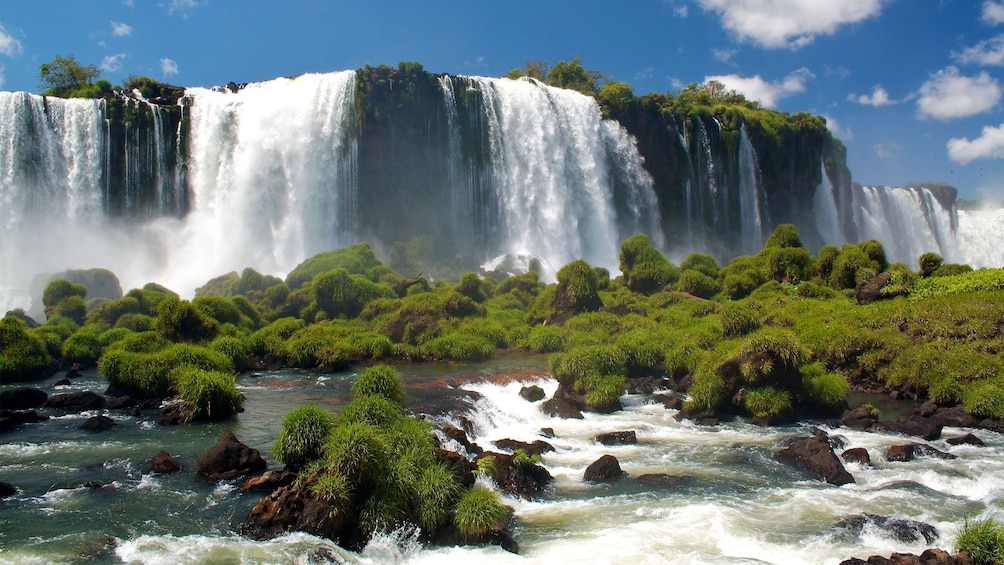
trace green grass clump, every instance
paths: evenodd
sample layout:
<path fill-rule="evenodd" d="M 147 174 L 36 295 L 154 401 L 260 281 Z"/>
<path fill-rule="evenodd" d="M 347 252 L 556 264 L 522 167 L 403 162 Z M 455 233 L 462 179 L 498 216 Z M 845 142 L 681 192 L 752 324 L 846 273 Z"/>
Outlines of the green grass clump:
<path fill-rule="evenodd" d="M 433 339 L 423 344 L 421 348 L 425 358 L 436 360 L 446 360 L 472 362 L 490 359 L 494 355 L 495 346 L 485 338 L 473 335 L 458 333 L 451 333 Z"/>
<path fill-rule="evenodd" d="M 229 373 L 201 369 L 190 366 L 182 366 L 171 371 L 169 378 L 173 381 L 179 397 L 194 409 L 194 420 L 217 420 L 230 418 L 240 411 L 244 396 L 237 388 L 234 376 Z"/>
<path fill-rule="evenodd" d="M 450 510 L 460 497 L 462 490 L 451 471 L 441 464 L 437 463 L 421 470 L 415 485 L 415 492 L 417 499 L 416 517 L 419 526 L 426 532 L 433 532 L 442 525 L 448 522 L 450 515 Z"/>
<path fill-rule="evenodd" d="M 586 405 L 591 409 L 602 412 L 610 412 L 620 408 L 619 397 L 624 394 L 626 387 L 626 379 L 624 375 L 593 375 L 582 379 Z"/>
<path fill-rule="evenodd" d="M 467 491 L 461 498 L 456 507 L 455 524 L 463 538 L 470 540 L 481 540 L 494 528 L 503 527 L 512 515 L 512 509 L 503 504 L 498 493 L 481 487 L 477 487 Z"/>
<path fill-rule="evenodd" d="M 362 371 L 352 387 L 352 394 L 356 397 L 375 395 L 382 397 L 400 406 L 404 405 L 406 397 L 403 383 L 396 369 L 388 365 L 375 365 Z"/>
<path fill-rule="evenodd" d="M 1004 419 L 1004 386 L 998 381 L 985 380 L 968 383 L 963 386 L 961 396 L 963 408 L 969 413 L 978 417 L 998 419 Z"/>
<path fill-rule="evenodd" d="M 4 383 L 39 378 L 43 376 L 50 364 L 51 359 L 43 341 L 29 331 L 25 323 L 13 316 L 5 316 L 0 322 L 0 383 Z"/>
<path fill-rule="evenodd" d="M 689 397 L 685 403 L 686 407 L 701 410 L 715 410 L 722 404 L 725 385 L 721 377 L 712 371 L 702 370 L 696 373 L 693 384 L 688 391 Z"/>
<path fill-rule="evenodd" d="M 923 278 L 915 281 L 910 296 L 911 300 L 922 300 L 957 294 L 966 294 L 1004 289 L 1004 267 L 995 269 L 984 269 L 948 276 L 936 276 Z"/>
<path fill-rule="evenodd" d="M 824 373 L 808 377 L 804 383 L 809 399 L 818 406 L 835 409 L 842 406 L 851 387 L 847 380 L 843 376 L 833 373 Z"/>
<path fill-rule="evenodd" d="M 977 565 L 999 565 L 1004 563 L 1004 526 L 991 518 L 980 520 L 966 520 L 963 527 L 956 536 L 954 544 L 955 552 L 968 551 Z"/>
<path fill-rule="evenodd" d="M 323 457 L 325 444 L 334 426 L 333 418 L 321 408 L 312 404 L 305 404 L 289 412 L 284 418 L 277 438 L 272 447 L 272 452 L 277 459 L 292 470 L 299 471 Z"/>
<path fill-rule="evenodd" d="M 752 415 L 759 418 L 765 418 L 777 416 L 790 409 L 792 400 L 791 395 L 788 391 L 771 386 L 766 386 L 747 390 L 744 395 L 743 402 L 744 408 Z"/>

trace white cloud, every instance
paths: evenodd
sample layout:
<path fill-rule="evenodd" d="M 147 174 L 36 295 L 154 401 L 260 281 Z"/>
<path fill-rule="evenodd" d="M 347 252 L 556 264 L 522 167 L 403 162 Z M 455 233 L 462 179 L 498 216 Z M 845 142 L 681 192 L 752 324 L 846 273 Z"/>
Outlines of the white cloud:
<path fill-rule="evenodd" d="M 848 141 L 853 139 L 853 134 L 850 128 L 843 128 L 836 119 L 831 116 L 824 114 L 823 116 L 827 123 L 827 127 L 834 136 L 844 141 Z"/>
<path fill-rule="evenodd" d="M 743 41 L 751 41 L 765 48 L 777 48 L 786 47 L 797 49 L 813 42 L 817 34 L 833 35 L 840 26 L 862 21 L 878 15 L 881 11 L 883 0 L 696 0 L 705 10 L 715 12 L 721 17 L 723 26 L 734 33 Z"/>
<path fill-rule="evenodd" d="M 185 12 L 190 9 L 197 7 L 199 4 L 199 0 L 171 0 L 167 8 L 168 13 L 172 14 L 176 12 Z"/>
<path fill-rule="evenodd" d="M 898 144 L 892 143 L 879 143 L 874 146 L 876 156 L 884 160 L 894 160 L 897 156 L 900 148 Z"/>
<path fill-rule="evenodd" d="M 0 26 L 0 54 L 11 56 L 19 55 L 23 50 L 21 42 L 9 34 L 1 24 Z"/>
<path fill-rule="evenodd" d="M 960 53 L 951 53 L 954 59 L 963 64 L 974 64 L 996 66 L 1004 66 L 1004 33 L 988 40 L 981 41 L 972 47 L 966 48 Z"/>
<path fill-rule="evenodd" d="M 974 77 L 962 76 L 956 67 L 950 66 L 930 76 L 932 77 L 920 87 L 917 103 L 917 113 L 919 118 L 932 118 L 944 120 L 966 117 L 990 110 L 998 103 L 1002 95 L 1002 90 L 997 80 L 988 75 L 985 71 Z"/>
<path fill-rule="evenodd" d="M 759 100 L 764 107 L 774 107 L 778 100 L 805 91 L 805 83 L 815 76 L 806 68 L 801 68 L 787 75 L 783 80 L 775 82 L 768 82 L 759 75 L 751 77 L 742 77 L 737 74 L 709 76 L 705 77 L 705 83 L 712 81 L 720 82 L 729 90 L 734 90 L 741 93 L 749 100 Z"/>
<path fill-rule="evenodd" d="M 983 21 L 991 25 L 996 25 L 1004 23 L 1004 3 L 999 3 L 989 0 L 985 0 L 983 6 L 982 17 Z"/>
<path fill-rule="evenodd" d="M 134 3 L 133 0 L 123 0 L 123 4 L 130 8 L 134 7 Z"/>
<path fill-rule="evenodd" d="M 824 71 L 825 76 L 830 77 L 835 76 L 842 79 L 849 77 L 852 74 L 851 71 L 842 66 L 833 67 L 824 64 Z"/>
<path fill-rule="evenodd" d="M 164 77 L 172 76 L 173 75 L 177 75 L 179 71 L 177 63 L 173 60 L 168 58 L 161 58 L 160 63 L 161 71 Z"/>
<path fill-rule="evenodd" d="M 4 72 L 5 68 L 4 65 L 0 65 L 0 87 L 1 89 L 4 85 L 5 81 L 5 77 Z"/>
<path fill-rule="evenodd" d="M 952 161 L 964 165 L 981 158 L 989 158 L 1000 159 L 1004 158 L 1004 123 L 997 127 L 989 126 L 983 127 L 981 136 L 971 141 L 967 138 L 952 138 L 947 142 L 948 156 Z"/>
<path fill-rule="evenodd" d="M 713 57 L 721 62 L 730 63 L 733 56 L 734 56 L 738 53 L 737 49 L 729 50 L 731 49 L 722 49 L 712 48 Z"/>
<path fill-rule="evenodd" d="M 875 85 L 872 95 L 860 95 L 850 94 L 848 97 L 848 101 L 854 102 L 863 105 L 868 105 L 878 107 L 887 105 L 896 104 L 897 102 L 889 98 L 888 92 L 880 85 Z"/>
<path fill-rule="evenodd" d="M 130 25 L 123 23 L 111 21 L 112 32 L 114 36 L 119 37 L 128 36 L 132 34 L 133 29 Z"/>
<path fill-rule="evenodd" d="M 102 71 L 113 73 L 119 72 L 122 68 L 123 62 L 127 55 L 123 53 L 113 55 L 105 56 L 102 60 L 100 67 Z"/>
<path fill-rule="evenodd" d="M 682 5 L 674 8 L 674 15 L 680 18 L 688 18 L 688 9 L 687 5 Z"/>

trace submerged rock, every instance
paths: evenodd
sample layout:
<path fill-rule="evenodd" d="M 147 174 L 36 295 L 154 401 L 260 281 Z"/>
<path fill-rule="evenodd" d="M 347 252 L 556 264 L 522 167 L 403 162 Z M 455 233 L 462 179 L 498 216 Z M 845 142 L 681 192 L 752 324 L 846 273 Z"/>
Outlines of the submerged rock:
<path fill-rule="evenodd" d="M 270 492 L 282 487 L 292 485 L 295 481 L 297 477 L 297 473 L 287 470 L 271 470 L 259 475 L 248 479 L 243 482 L 237 487 L 238 491 L 243 492 L 253 491 L 257 490 Z"/>
<path fill-rule="evenodd" d="M 839 565 L 974 565 L 975 561 L 967 551 L 962 551 L 958 554 L 953 555 L 944 550 L 935 548 L 926 550 L 919 556 L 912 554 L 894 553 L 888 558 L 876 555 L 872 556 L 865 560 L 853 558 L 842 561 Z"/>
<path fill-rule="evenodd" d="M 36 423 L 42 421 L 47 420 L 48 416 L 38 414 L 35 410 L 5 410 L 0 410 L 0 432 L 4 432 L 26 423 Z"/>
<path fill-rule="evenodd" d="M 951 438 L 945 441 L 950 445 L 956 446 L 959 445 L 966 445 L 983 446 L 986 444 L 979 438 L 971 433 L 964 434 L 966 435 Z"/>
<path fill-rule="evenodd" d="M 92 410 L 99 410 L 105 407 L 106 401 L 104 397 L 91 391 L 80 391 L 76 392 L 53 395 L 45 402 L 45 406 L 48 407 L 62 410 L 68 413 L 77 413 Z"/>
<path fill-rule="evenodd" d="M 501 449 L 509 450 L 514 452 L 518 449 L 522 449 L 527 454 L 531 456 L 536 455 L 542 455 L 542 454 L 555 451 L 554 447 L 550 444 L 542 440 L 537 440 L 531 443 L 518 441 L 513 439 L 502 439 L 493 442 L 495 446 Z"/>
<path fill-rule="evenodd" d="M 668 489 L 675 489 L 687 485 L 692 481 L 692 477 L 659 473 L 660 474 L 642 474 L 634 479 L 639 483 L 647 486 L 658 487 Z"/>
<path fill-rule="evenodd" d="M 240 442 L 232 432 L 228 431 L 220 436 L 217 444 L 201 454 L 197 460 L 197 472 L 199 476 L 212 481 L 228 480 L 242 475 L 265 469 L 267 464 L 258 451 Z"/>
<path fill-rule="evenodd" d="M 94 432 L 103 432 L 111 429 L 118 425 L 113 419 L 103 415 L 99 415 L 88 418 L 80 427 L 82 429 Z"/>
<path fill-rule="evenodd" d="M 0 481 L 0 499 L 8 498 L 17 494 L 18 490 L 15 486 L 9 483 L 4 481 Z"/>
<path fill-rule="evenodd" d="M 144 465 L 143 474 L 171 474 L 179 472 L 183 469 L 179 462 L 166 451 L 162 450 L 156 454 Z"/>
<path fill-rule="evenodd" d="M 871 462 L 869 452 L 864 448 L 859 447 L 846 450 L 840 455 L 845 463 L 854 463 L 871 466 Z"/>
<path fill-rule="evenodd" d="M 632 430 L 627 430 L 625 431 L 619 431 L 600 433 L 593 437 L 594 441 L 604 445 L 621 445 L 636 444 L 638 443 L 636 431 Z"/>
<path fill-rule="evenodd" d="M 886 454 L 887 461 L 904 462 L 911 461 L 918 457 L 934 457 L 942 459 L 956 459 L 956 456 L 946 452 L 941 451 L 929 445 L 916 443 L 911 443 L 907 444 L 890 446 Z"/>
<path fill-rule="evenodd" d="M 844 467 L 833 451 L 827 440 L 818 436 L 796 438 L 788 447 L 776 453 L 774 457 L 777 461 L 790 465 L 813 477 L 822 479 L 831 484 L 838 486 L 854 482 L 854 478 Z"/>
<path fill-rule="evenodd" d="M 5 410 L 21 410 L 40 407 L 44 405 L 48 398 L 48 394 L 40 389 L 34 388 L 19 388 L 11 390 L 0 392 L 0 406 Z"/>
<path fill-rule="evenodd" d="M 927 544 L 933 543 L 940 535 L 935 527 L 927 523 L 906 518 L 866 513 L 844 518 L 837 523 L 837 527 L 856 537 L 860 536 L 866 528 L 878 531 L 881 535 L 905 543 L 918 542 L 922 541 Z"/>
<path fill-rule="evenodd" d="M 535 402 L 544 399 L 546 395 L 544 390 L 540 386 L 535 385 L 525 386 L 519 391 L 519 396 L 530 402 Z"/>

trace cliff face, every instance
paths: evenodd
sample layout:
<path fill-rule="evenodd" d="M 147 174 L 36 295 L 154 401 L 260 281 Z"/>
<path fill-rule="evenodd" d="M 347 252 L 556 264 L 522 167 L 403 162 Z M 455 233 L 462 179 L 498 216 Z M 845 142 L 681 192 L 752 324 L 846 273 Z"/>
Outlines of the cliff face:
<path fill-rule="evenodd" d="M 173 272 L 202 283 L 208 275 L 253 267 L 266 273 L 282 273 L 312 254 L 366 240 L 384 253 L 466 270 L 507 255 L 523 265 L 535 257 L 544 278 L 552 280 L 559 267 L 578 259 L 616 271 L 620 241 L 641 232 L 677 262 L 693 251 L 712 253 L 720 262 L 757 251 L 778 223 L 794 223 L 810 249 L 881 233 L 865 222 L 883 212 L 884 202 L 911 200 L 923 216 L 951 226 L 953 192 L 947 188 L 903 194 L 852 188 L 842 144 L 831 136 L 820 117 L 767 111 L 743 100 L 718 101 L 692 89 L 673 99 L 658 95 L 619 97 L 616 104 L 534 81 L 434 75 L 413 63 L 231 86 L 224 90 L 188 89 L 186 96 L 68 100 L 0 92 L 0 128 L 11 142 L 0 147 L 0 166 L 10 173 L 0 179 L 0 265 L 0 290 L 25 288 L 33 273 L 99 265 L 116 271 L 165 269 L 142 277 L 170 283 Z M 135 258 L 123 252 L 122 241 L 137 249 Z"/>

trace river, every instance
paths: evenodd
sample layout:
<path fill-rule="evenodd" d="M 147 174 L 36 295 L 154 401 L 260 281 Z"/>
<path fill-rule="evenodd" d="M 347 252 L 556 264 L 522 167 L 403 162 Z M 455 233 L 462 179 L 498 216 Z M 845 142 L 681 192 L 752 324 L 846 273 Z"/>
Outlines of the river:
<path fill-rule="evenodd" d="M 739 421 L 708 428 L 674 420 L 674 412 L 643 396 L 624 396 L 625 409 L 610 415 L 587 414 L 583 420 L 550 419 L 518 395 L 521 386 L 534 381 L 551 394 L 557 384 L 547 379 L 542 358 L 511 357 L 479 365 L 400 365 L 412 400 L 429 408 L 448 396 L 442 391 L 459 388 L 479 393 L 471 418 L 479 445 L 492 450 L 491 441 L 504 438 L 533 441 L 544 427 L 553 428 L 555 451 L 543 455 L 543 463 L 555 478 L 553 490 L 543 501 L 505 500 L 516 509 L 519 556 L 494 547 L 423 548 L 407 530 L 378 536 L 360 554 L 343 550 L 327 540 L 296 533 L 265 543 L 241 538 L 235 531 L 261 493 L 239 493 L 233 484 L 204 482 L 195 476 L 195 459 L 229 429 L 273 463 L 268 451 L 285 413 L 303 402 L 314 402 L 336 413 L 346 400 L 355 372 L 321 375 L 297 371 L 279 371 L 238 377 L 247 410 L 233 422 L 168 427 L 115 412 L 105 412 L 119 424 L 109 432 L 93 433 L 78 429 L 84 419 L 99 412 L 54 417 L 44 423 L 25 425 L 0 436 L 0 478 L 21 488 L 19 494 L 0 502 L 0 563 L 221 563 L 602 563 L 838 563 L 846 557 L 921 551 L 930 545 L 951 549 L 953 537 L 965 519 L 999 514 L 1004 507 L 1004 435 L 976 430 L 986 446 L 950 446 L 942 439 L 931 444 L 958 457 L 953 460 L 922 458 L 908 463 L 887 462 L 883 455 L 888 446 L 913 441 L 902 436 L 838 429 L 849 447 L 865 447 L 875 466 L 847 465 L 857 483 L 838 487 L 809 479 L 772 459 L 788 437 L 809 432 L 809 424 L 767 429 Z M 867 514 L 922 521 L 936 528 L 940 536 L 932 542 L 900 540 L 867 520 L 847 520 Z M 613 484 L 583 483 L 583 469 L 604 454 L 613 454 L 629 476 Z M 169 476 L 142 475 L 142 463 L 164 448 L 183 464 L 183 473 Z M 102 391 L 105 385 L 92 370 L 66 387 L 51 387 L 60 376 L 35 384 L 51 393 L 78 390 Z M 591 440 L 597 432 L 636 430 L 637 445 L 603 446 Z M 682 477 L 680 486 L 664 488 L 643 485 L 633 478 L 648 472 Z M 966 431 L 947 428 L 944 439 Z M 87 481 L 99 481 L 104 487 L 86 487 Z"/>

